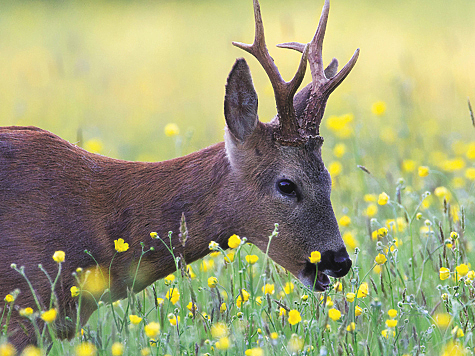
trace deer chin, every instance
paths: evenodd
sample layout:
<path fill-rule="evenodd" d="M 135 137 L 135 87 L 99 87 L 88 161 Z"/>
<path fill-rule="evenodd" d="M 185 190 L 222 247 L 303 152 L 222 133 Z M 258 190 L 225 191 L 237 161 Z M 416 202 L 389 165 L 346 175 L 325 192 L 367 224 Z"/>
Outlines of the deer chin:
<path fill-rule="evenodd" d="M 330 280 L 326 274 L 322 272 L 317 270 L 317 265 L 307 261 L 304 268 L 300 271 L 297 277 L 304 285 L 317 291 L 323 291 L 327 290 L 330 284 Z"/>

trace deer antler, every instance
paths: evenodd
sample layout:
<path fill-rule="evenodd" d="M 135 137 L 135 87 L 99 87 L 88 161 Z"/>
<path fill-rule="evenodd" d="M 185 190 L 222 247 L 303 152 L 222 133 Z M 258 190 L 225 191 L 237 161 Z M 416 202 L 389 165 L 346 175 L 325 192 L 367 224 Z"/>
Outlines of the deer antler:
<path fill-rule="evenodd" d="M 290 82 L 286 82 L 279 73 L 278 69 L 269 53 L 265 42 L 264 29 L 258 0 L 253 0 L 255 23 L 255 37 L 252 45 L 237 42 L 233 42 L 234 45 L 252 54 L 259 62 L 267 73 L 273 87 L 279 119 L 280 129 L 275 139 L 287 145 L 300 145 L 304 139 L 300 134 L 297 120 L 293 104 L 293 98 L 301 83 L 305 75 L 308 52 L 307 46 L 303 45 L 300 50 L 303 54 L 297 72 Z"/>
<path fill-rule="evenodd" d="M 334 58 L 330 64 L 325 70 L 323 69 L 322 46 L 328 18 L 329 10 L 329 0 L 325 0 L 325 2 L 316 32 L 310 44 L 306 45 L 295 42 L 285 43 L 277 45 L 276 47 L 293 49 L 302 52 L 309 51 L 308 57 L 312 78 L 312 87 L 305 111 L 298 119 L 300 128 L 303 129 L 308 136 L 314 136 L 319 134 L 319 127 L 321 122 L 328 97 L 348 75 L 354 66 L 359 56 L 359 49 L 357 49 L 347 64 L 342 68 L 340 72 L 337 72 L 338 65 L 338 61 Z"/>

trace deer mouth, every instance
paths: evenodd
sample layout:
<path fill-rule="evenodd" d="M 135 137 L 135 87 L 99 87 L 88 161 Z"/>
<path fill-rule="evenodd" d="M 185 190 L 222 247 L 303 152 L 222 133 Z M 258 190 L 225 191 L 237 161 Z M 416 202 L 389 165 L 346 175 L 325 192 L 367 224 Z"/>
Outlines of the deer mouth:
<path fill-rule="evenodd" d="M 317 291 L 323 291 L 327 290 L 330 284 L 329 278 L 326 274 L 321 271 L 317 269 L 317 265 L 307 261 L 304 268 L 301 271 L 298 276 L 299 280 L 305 285 L 310 288 L 312 288 Z"/>

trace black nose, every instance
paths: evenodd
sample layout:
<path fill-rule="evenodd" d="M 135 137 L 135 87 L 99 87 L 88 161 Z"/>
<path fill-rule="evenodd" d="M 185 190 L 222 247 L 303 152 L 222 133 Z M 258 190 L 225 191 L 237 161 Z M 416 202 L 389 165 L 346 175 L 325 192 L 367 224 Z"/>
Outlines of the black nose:
<path fill-rule="evenodd" d="M 331 250 L 325 251 L 322 255 L 321 261 L 318 264 L 318 270 L 330 276 L 335 277 L 342 277 L 346 275 L 349 271 L 351 267 L 352 262 L 345 248 L 342 248 L 336 252 Z"/>

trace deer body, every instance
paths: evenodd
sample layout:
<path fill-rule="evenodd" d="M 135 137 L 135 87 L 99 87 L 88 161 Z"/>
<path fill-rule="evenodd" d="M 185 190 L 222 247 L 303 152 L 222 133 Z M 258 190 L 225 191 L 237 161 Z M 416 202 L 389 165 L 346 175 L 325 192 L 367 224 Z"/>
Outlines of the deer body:
<path fill-rule="evenodd" d="M 39 263 L 52 276 L 58 268 L 52 257 L 55 251 L 62 250 L 66 255 L 60 280 L 55 289 L 59 316 L 56 326 L 60 337 L 72 337 L 75 331 L 77 300 L 71 296 L 70 288 L 78 283 L 71 274 L 79 267 L 85 271 L 98 265 L 107 273 L 110 302 L 125 297 L 128 288 L 138 291 L 173 272 L 176 267 L 173 257 L 161 241 L 150 239 L 150 232 L 155 231 L 168 243 L 168 231 L 172 231 L 172 243 L 175 256 L 182 256 L 188 264 L 205 256 L 211 241 L 217 241 L 225 250 L 228 237 L 233 234 L 245 236 L 262 250 L 267 250 L 269 236 L 275 223 L 279 223 L 279 236 L 270 243 L 269 256 L 300 279 L 304 284 L 317 290 L 325 290 L 329 284 L 328 275 L 341 278 L 350 270 L 351 262 L 342 241 L 330 200 L 331 180 L 321 158 L 322 139 L 319 135 L 319 127 L 328 96 L 347 75 L 356 62 L 357 52 L 346 66 L 338 73 L 336 60 L 323 72 L 321 49 L 328 13 L 328 0 L 325 5 L 315 37 L 309 45 L 290 43 L 280 46 L 304 52 L 296 76 L 289 83 L 283 81 L 266 49 L 258 1 L 254 0 L 256 38 L 253 45 L 234 44 L 253 54 L 264 67 L 274 87 L 278 113 L 272 122 L 266 124 L 259 122 L 257 114 L 257 99 L 249 69 L 244 59 L 237 60 L 228 78 L 224 105 L 226 124 L 225 141 L 186 156 L 159 163 L 126 162 L 90 153 L 46 131 L 31 127 L 0 127 L 0 240 L 2 257 L 0 261 L 0 290 L 7 293 L 19 287 L 20 293 L 14 305 L 35 308 L 33 296 L 23 277 L 11 268 L 12 263 L 23 266 L 44 309 L 50 304 L 51 288 L 44 273 L 38 267 Z M 9 328 L 10 338 L 20 349 L 36 340 L 32 326 L 14 311 Z M 81 306 L 80 323 L 85 323 L 95 308 L 95 302 L 85 297 Z M 186 217 L 189 237 L 183 248 L 178 236 L 181 214 Z M 307 57 L 311 66 L 312 82 L 294 96 L 305 74 Z M 113 242 L 121 237 L 130 247 L 128 251 L 116 254 Z M 308 257 L 315 250 L 322 252 L 322 260 L 317 265 L 310 263 Z M 146 250 L 137 269 L 142 250 L 142 242 Z"/>

